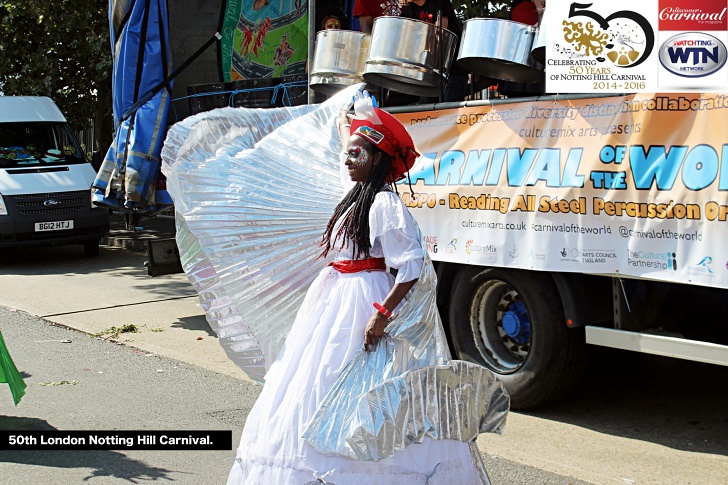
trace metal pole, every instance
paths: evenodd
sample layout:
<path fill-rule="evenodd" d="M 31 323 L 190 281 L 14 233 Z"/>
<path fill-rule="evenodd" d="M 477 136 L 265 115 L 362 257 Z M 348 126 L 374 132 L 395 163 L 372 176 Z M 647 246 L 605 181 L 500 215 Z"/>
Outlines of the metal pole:
<path fill-rule="evenodd" d="M 442 6 L 440 3 L 440 7 L 438 13 L 438 21 L 436 25 L 439 30 L 439 64 L 438 75 L 439 73 L 438 86 L 439 90 L 438 97 L 438 102 L 443 102 L 444 96 L 444 82 L 443 78 L 444 70 L 444 46 L 443 13 Z"/>
<path fill-rule="evenodd" d="M 316 0 L 308 0 L 308 45 L 307 68 L 308 104 L 314 104 L 314 91 L 310 88 L 311 82 L 311 73 L 313 66 L 315 48 L 316 28 Z"/>

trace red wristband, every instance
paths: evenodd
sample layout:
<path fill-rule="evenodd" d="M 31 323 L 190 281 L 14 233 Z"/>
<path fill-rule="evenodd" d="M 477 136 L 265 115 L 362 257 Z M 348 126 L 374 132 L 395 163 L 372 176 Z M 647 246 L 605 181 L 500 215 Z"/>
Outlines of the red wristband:
<path fill-rule="evenodd" d="M 374 301 L 373 305 L 377 311 L 383 315 L 387 318 L 391 318 L 392 316 L 392 312 L 388 310 L 383 306 L 380 304 Z"/>

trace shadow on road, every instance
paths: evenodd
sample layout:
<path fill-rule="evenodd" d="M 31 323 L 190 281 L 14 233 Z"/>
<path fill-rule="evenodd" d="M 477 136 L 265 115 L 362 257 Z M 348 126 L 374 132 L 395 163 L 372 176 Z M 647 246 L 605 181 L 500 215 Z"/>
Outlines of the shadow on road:
<path fill-rule="evenodd" d="M 728 416 L 724 413 L 728 405 L 728 368 L 719 366 L 612 349 L 593 347 L 591 367 L 582 383 L 570 396 L 550 406 L 523 413 L 537 417 L 567 423 L 611 435 L 655 443 L 670 448 L 697 453 L 728 456 Z"/>
<path fill-rule="evenodd" d="M 204 315 L 199 315 L 195 316 L 178 318 L 172 325 L 173 328 L 179 328 L 189 330 L 198 330 L 205 331 L 209 336 L 217 338 L 217 335 L 212 331 L 208 322 Z"/>
<path fill-rule="evenodd" d="M 101 246 L 99 257 L 85 258 L 81 246 L 56 246 L 54 247 L 24 248 L 5 249 L 0 256 L 0 276 L 18 276 L 61 275 L 65 276 L 86 275 L 97 275 L 109 277 L 108 284 L 111 290 L 115 279 L 133 280 L 133 290 L 147 293 L 157 299 L 191 296 L 196 294 L 192 286 L 183 278 L 171 279 L 162 277 L 152 278 L 144 264 L 148 259 L 147 254 L 128 250 Z"/>
<path fill-rule="evenodd" d="M 102 246 L 98 257 L 88 258 L 83 255 L 83 248 L 79 245 L 70 245 L 66 246 L 39 247 L 29 248 L 6 248 L 0 255 L 0 274 L 15 274 L 34 275 L 51 273 L 56 274 L 85 274 L 101 272 L 132 265 L 143 269 L 143 262 L 147 259 L 146 254 L 127 250 Z"/>
<path fill-rule="evenodd" d="M 51 468 L 91 468 L 89 475 L 82 479 L 91 483 L 94 478 L 103 477 L 113 477 L 133 483 L 161 480 L 176 481 L 170 476 L 173 471 L 162 468 L 150 466 L 141 461 L 129 458 L 120 452 L 110 451 L 3 451 L 0 462 L 12 463 L 47 467 L 52 474 Z"/>
<path fill-rule="evenodd" d="M 36 418 L 0 415 L 0 430 L 55 430 L 56 428 L 52 426 L 45 420 Z M 4 455 L 4 451 L 0 457 Z"/>
<path fill-rule="evenodd" d="M 163 479 L 174 481 L 170 475 L 173 471 L 162 468 L 150 466 L 141 461 L 129 458 L 122 453 L 114 451 L 92 451 L 84 450 L 62 451 L 52 450 L 44 451 L 22 450 L 5 450 L 0 455 L 0 463 L 11 463 L 58 468 L 87 468 L 91 470 L 88 476 L 83 478 L 83 482 L 99 477 L 113 477 L 125 480 L 132 483 Z M 57 429 L 45 420 L 36 418 L 0 415 L 0 430 L 24 431 L 35 430 L 41 431 Z"/>

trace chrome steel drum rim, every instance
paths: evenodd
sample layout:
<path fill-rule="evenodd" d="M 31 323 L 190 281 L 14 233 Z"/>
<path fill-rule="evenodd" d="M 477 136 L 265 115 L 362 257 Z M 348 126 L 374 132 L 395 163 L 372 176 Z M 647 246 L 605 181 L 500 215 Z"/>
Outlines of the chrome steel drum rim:
<path fill-rule="evenodd" d="M 341 74 L 313 74 L 312 72 L 310 80 L 310 87 L 315 91 L 330 96 L 349 86 L 363 82 L 363 78 L 360 76 L 347 75 Z"/>
<path fill-rule="evenodd" d="M 542 27 L 537 30 L 536 36 L 534 42 L 534 46 L 532 50 L 531 54 L 534 59 L 541 64 L 545 64 L 545 56 L 546 32 Z"/>
<path fill-rule="evenodd" d="M 445 72 L 442 81 L 446 82 L 458 38 L 450 31 L 442 30 L 443 42 L 440 46 L 439 30 L 432 24 L 416 20 L 397 17 L 381 17 L 375 19 L 369 56 L 366 62 L 363 76 L 365 81 L 383 88 L 414 95 L 435 97 L 439 94 L 441 72 Z M 443 67 L 440 66 L 440 56 L 443 56 Z"/>
<path fill-rule="evenodd" d="M 390 75 L 384 76 L 377 73 L 364 73 L 364 80 L 369 84 L 402 93 L 426 97 L 437 97 L 439 94 L 439 85 L 432 86 L 428 84 L 418 84 L 414 83 L 409 80 L 402 80 L 402 78 L 395 78 Z"/>
<path fill-rule="evenodd" d="M 362 74 L 370 43 L 371 36 L 362 32 L 343 30 L 324 30 L 317 34 L 316 46 L 310 82 L 310 87 L 315 91 L 328 95 L 333 94 L 348 86 L 363 82 Z"/>
<path fill-rule="evenodd" d="M 463 34 L 457 61 L 457 65 L 471 72 L 503 80 L 528 83 L 541 82 L 543 74 L 543 65 L 537 62 L 531 55 L 536 29 L 529 25 L 502 19 L 476 19 L 467 20 L 464 25 Z"/>

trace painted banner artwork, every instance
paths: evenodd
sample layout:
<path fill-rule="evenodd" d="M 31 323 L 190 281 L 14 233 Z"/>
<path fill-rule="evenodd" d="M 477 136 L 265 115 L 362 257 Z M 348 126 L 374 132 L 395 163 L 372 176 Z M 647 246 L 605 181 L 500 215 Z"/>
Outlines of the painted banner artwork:
<path fill-rule="evenodd" d="M 566 98 L 401 114 L 395 114 L 408 128 L 421 155 L 411 172 L 414 197 L 404 183 L 398 192 L 421 226 L 425 243 L 433 260 L 543 270 L 633 276 L 658 280 L 728 288 L 728 156 L 724 125 L 728 110 L 728 94 L 664 93 L 570 99 Z"/>
<path fill-rule="evenodd" d="M 223 21 L 221 59 L 224 81 L 228 82 L 243 79 L 269 78 L 302 74 L 306 72 L 306 66 L 308 43 L 307 37 L 308 27 L 307 0 L 227 0 Z"/>

